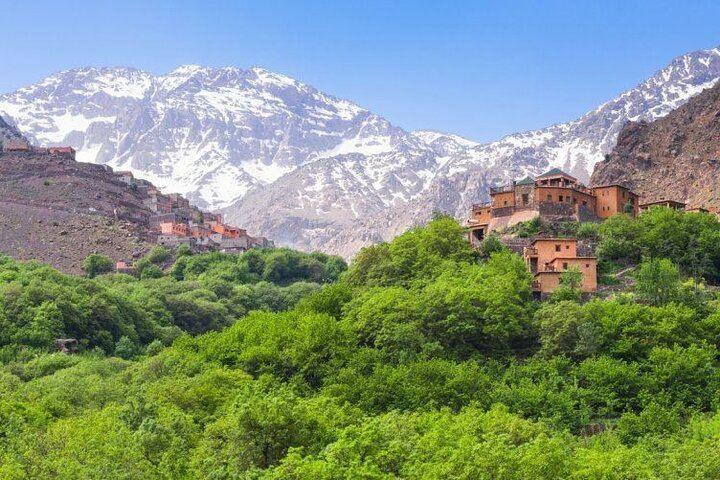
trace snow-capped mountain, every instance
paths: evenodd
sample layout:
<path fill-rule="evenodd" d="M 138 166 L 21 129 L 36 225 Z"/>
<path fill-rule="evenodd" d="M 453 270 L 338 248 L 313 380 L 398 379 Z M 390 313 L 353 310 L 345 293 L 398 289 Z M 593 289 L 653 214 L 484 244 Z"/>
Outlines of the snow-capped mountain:
<path fill-rule="evenodd" d="M 255 187 L 270 183 L 301 165 L 319 158 L 350 152 L 377 153 L 390 150 L 399 137 L 408 135 L 387 122 L 347 101 L 333 98 L 287 77 L 256 68 L 245 71 L 234 68 L 213 69 L 194 66 L 183 66 L 164 76 L 155 76 L 130 68 L 86 68 L 57 73 L 34 85 L 0 97 L 0 113 L 14 121 L 35 142 L 46 145 L 69 144 L 77 148 L 79 160 L 107 164 L 119 169 L 130 170 L 166 189 L 187 194 L 201 205 L 216 208 L 228 205 Z"/>
<path fill-rule="evenodd" d="M 32 86 L 0 97 L 0 112 L 37 144 L 69 144 L 79 149 L 79 159 L 114 166 L 150 180 L 164 190 L 181 192 L 203 207 L 224 208 L 230 220 L 283 243 L 302 248 L 317 248 L 350 255 L 363 245 L 388 238 L 415 223 L 425 221 L 435 211 L 444 210 L 463 218 L 470 203 L 487 198 L 487 186 L 558 166 L 586 180 L 595 163 L 611 150 L 625 121 L 662 117 L 720 78 L 720 48 L 683 55 L 643 83 L 572 122 L 507 137 L 484 145 L 453 135 L 427 131 L 409 132 L 350 102 L 329 96 L 294 79 L 258 68 L 248 70 L 184 66 L 160 77 L 129 68 L 87 68 L 57 73 Z"/>

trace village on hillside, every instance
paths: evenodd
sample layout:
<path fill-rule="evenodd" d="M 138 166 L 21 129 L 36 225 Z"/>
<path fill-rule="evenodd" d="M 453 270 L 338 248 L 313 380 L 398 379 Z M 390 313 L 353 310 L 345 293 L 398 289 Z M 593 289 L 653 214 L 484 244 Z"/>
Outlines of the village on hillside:
<path fill-rule="evenodd" d="M 249 236 L 246 230 L 223 222 L 222 214 L 203 211 L 181 195 L 177 193 L 164 194 L 150 182 L 136 177 L 130 171 L 115 171 L 106 164 L 102 168 L 138 196 L 149 213 L 147 226 L 151 243 L 174 248 L 184 245 L 197 252 L 216 251 L 231 253 L 241 253 L 253 248 L 274 246 L 274 242 L 264 237 Z M 64 157 L 75 161 L 76 153 L 72 147 L 38 147 L 25 142 L 9 142 L 0 146 L 0 152 L 19 153 L 25 152 L 56 157 Z M 116 262 L 116 271 L 130 273 L 134 270 L 130 260 Z"/>
<path fill-rule="evenodd" d="M 469 243 L 477 249 L 490 232 L 499 232 L 524 222 L 538 218 L 551 222 L 575 221 L 580 222 L 600 222 L 620 212 L 635 216 L 652 207 L 661 206 L 691 212 L 707 212 L 720 217 L 720 208 L 689 207 L 684 203 L 669 199 L 646 202 L 628 188 L 619 184 L 603 185 L 592 187 L 585 186 L 574 177 L 557 168 L 552 169 L 536 178 L 527 177 L 504 186 L 490 188 L 490 202 L 472 205 L 470 218 L 466 222 Z M 535 294 L 542 298 L 554 292 L 560 285 L 562 274 L 572 268 L 578 268 L 582 273 L 581 291 L 586 294 L 597 292 L 597 260 L 591 249 L 574 238 L 538 238 L 531 239 L 502 239 L 507 246 L 521 254 L 534 277 L 532 287 Z"/>

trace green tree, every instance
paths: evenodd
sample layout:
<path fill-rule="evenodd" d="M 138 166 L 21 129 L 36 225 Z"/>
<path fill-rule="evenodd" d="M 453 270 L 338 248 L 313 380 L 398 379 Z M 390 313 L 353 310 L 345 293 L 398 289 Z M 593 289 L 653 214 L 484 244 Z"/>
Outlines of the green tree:
<path fill-rule="evenodd" d="M 155 264 L 159 264 L 169 259 L 172 253 L 165 247 L 161 245 L 155 245 L 151 250 L 147 256 L 148 261 Z"/>
<path fill-rule="evenodd" d="M 113 263 L 112 259 L 104 255 L 96 254 L 91 254 L 86 257 L 83 263 L 83 268 L 88 278 L 93 278 L 100 274 L 111 272 L 113 268 Z"/>
<path fill-rule="evenodd" d="M 662 305 L 678 299 L 680 288 L 680 279 L 678 267 L 671 260 L 664 258 L 651 258 L 643 261 L 637 271 L 636 276 L 636 292 L 640 298 L 647 301 L 653 305 Z"/>
<path fill-rule="evenodd" d="M 131 359 L 136 355 L 137 351 L 137 347 L 133 341 L 127 336 L 122 336 L 116 344 L 115 349 L 115 355 L 121 358 L 126 359 Z"/>
<path fill-rule="evenodd" d="M 575 266 L 570 266 L 570 268 L 562 273 L 560 279 L 560 284 L 551 297 L 553 301 L 562 301 L 567 300 L 580 301 L 582 293 L 581 289 L 583 280 L 583 274 L 579 267 Z"/>
<path fill-rule="evenodd" d="M 191 247 L 185 244 L 184 244 L 177 246 L 175 253 L 176 258 L 180 258 L 186 256 L 191 256 L 193 253 Z"/>
<path fill-rule="evenodd" d="M 494 253 L 502 252 L 508 248 L 498 239 L 497 235 L 489 235 L 480 242 L 478 248 L 478 252 L 481 258 L 488 259 Z"/>

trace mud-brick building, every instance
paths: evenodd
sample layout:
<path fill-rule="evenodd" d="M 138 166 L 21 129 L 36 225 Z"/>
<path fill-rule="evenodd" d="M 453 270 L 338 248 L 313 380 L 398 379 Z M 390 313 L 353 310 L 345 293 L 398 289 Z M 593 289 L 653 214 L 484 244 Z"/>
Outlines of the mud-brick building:
<path fill-rule="evenodd" d="M 188 236 L 189 231 L 187 225 L 183 223 L 166 222 L 160 224 L 160 232 L 164 235 L 172 235 L 180 237 Z"/>
<path fill-rule="evenodd" d="M 540 296 L 553 293 L 560 285 L 561 275 L 572 267 L 578 268 L 583 274 L 581 289 L 582 293 L 594 293 L 597 289 L 597 261 L 595 256 L 578 256 L 577 239 L 549 238 L 537 238 L 529 246 L 524 249 L 523 256 L 528 267 L 533 276 L 533 291 Z"/>
<path fill-rule="evenodd" d="M 490 202 L 473 205 L 470 218 L 467 223 L 471 243 L 476 247 L 489 231 L 507 227 L 539 217 L 551 220 L 598 221 L 625 210 L 634 215 L 638 213 L 638 196 L 628 189 L 620 185 L 607 185 L 589 188 L 582 184 L 574 177 L 559 169 L 555 168 L 535 178 L 528 177 L 508 185 L 490 188 Z"/>
<path fill-rule="evenodd" d="M 76 150 L 71 147 L 49 147 L 47 152 L 51 155 L 68 157 L 75 161 L 76 157 Z"/>
<path fill-rule="evenodd" d="M 608 184 L 610 185 L 597 186 L 592 188 L 592 192 L 596 199 L 596 215 L 601 218 L 605 219 L 619 212 L 624 212 L 635 216 L 639 215 L 640 208 L 639 196 L 624 186 L 617 184 Z"/>

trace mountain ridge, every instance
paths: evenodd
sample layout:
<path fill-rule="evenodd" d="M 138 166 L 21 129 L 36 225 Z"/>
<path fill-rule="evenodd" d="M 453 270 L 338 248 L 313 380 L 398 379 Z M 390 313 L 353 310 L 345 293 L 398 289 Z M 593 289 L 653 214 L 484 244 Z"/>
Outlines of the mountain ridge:
<path fill-rule="evenodd" d="M 628 122 L 620 133 L 616 146 L 604 161 L 598 163 L 592 178 L 593 183 L 614 183 L 622 181 L 643 196 L 646 202 L 672 200 L 683 202 L 692 207 L 720 207 L 720 189 L 717 181 L 711 180 L 720 178 L 720 82 L 713 87 L 702 92 L 668 115 L 652 122 Z"/>
<path fill-rule="evenodd" d="M 165 191 L 177 191 L 204 208 L 223 208 L 229 220 L 301 249 L 323 249 L 349 257 L 365 244 L 387 239 L 414 224 L 426 221 L 434 211 L 446 211 L 461 219 L 471 204 L 487 198 L 487 187 L 557 166 L 586 180 L 593 166 L 610 151 L 625 121 L 662 117 L 720 78 L 720 48 L 696 51 L 679 57 L 645 81 L 574 120 L 542 129 L 508 135 L 495 142 L 479 143 L 457 135 L 425 130 L 409 132 L 349 101 L 334 97 L 289 77 L 257 67 L 245 70 L 234 67 L 215 68 L 187 65 L 159 77 L 134 68 L 89 68 L 64 71 L 16 92 L 0 96 L 0 112 L 43 145 L 69 144 L 79 149 L 78 159 L 113 166 L 150 180 Z"/>

